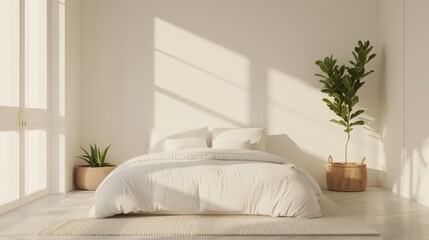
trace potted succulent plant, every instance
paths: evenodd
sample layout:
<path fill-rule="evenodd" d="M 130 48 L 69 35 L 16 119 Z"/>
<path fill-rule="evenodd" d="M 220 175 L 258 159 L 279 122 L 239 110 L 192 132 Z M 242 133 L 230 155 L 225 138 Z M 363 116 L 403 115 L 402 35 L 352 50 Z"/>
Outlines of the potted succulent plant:
<path fill-rule="evenodd" d="M 77 156 L 77 158 L 81 159 L 88 163 L 88 165 L 82 165 L 76 167 L 76 184 L 79 189 L 95 191 L 99 185 L 104 179 L 116 166 L 110 164 L 105 162 L 106 157 L 110 146 L 109 146 L 103 150 L 99 149 L 95 143 L 94 146 L 90 144 L 90 152 L 86 151 L 83 147 L 80 147 L 84 153 L 83 155 Z"/>
<path fill-rule="evenodd" d="M 322 98 L 327 105 L 336 115 L 338 119 L 331 119 L 330 121 L 342 127 L 347 136 L 345 147 L 345 157 L 344 162 L 334 162 L 330 155 L 328 159 L 326 178 L 328 189 L 339 191 L 365 191 L 367 183 L 367 174 L 366 169 L 365 156 L 359 164 L 348 161 L 348 144 L 350 140 L 350 135 L 354 127 L 360 126 L 366 123 L 362 120 L 358 120 L 358 116 L 365 112 L 363 109 L 356 110 L 359 99 L 357 92 L 365 83 L 362 79 L 374 72 L 373 70 L 367 71 L 364 66 L 376 56 L 376 54 L 370 54 L 373 48 L 369 41 L 363 42 L 358 40 L 358 44 L 352 53 L 355 60 L 350 61 L 351 66 L 337 65 L 337 60 L 331 56 L 316 62 L 323 74 L 315 74 L 322 79 L 318 80 L 323 84 L 322 92 L 327 94 L 329 98 Z"/>

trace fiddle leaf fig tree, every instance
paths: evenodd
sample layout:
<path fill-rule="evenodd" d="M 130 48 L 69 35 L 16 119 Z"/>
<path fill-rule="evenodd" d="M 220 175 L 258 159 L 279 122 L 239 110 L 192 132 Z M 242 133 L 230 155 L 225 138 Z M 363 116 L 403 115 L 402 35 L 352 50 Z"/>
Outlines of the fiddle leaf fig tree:
<path fill-rule="evenodd" d="M 322 79 L 319 80 L 323 85 L 321 92 L 328 94 L 328 98 L 323 98 L 323 100 L 332 111 L 336 114 L 337 118 L 330 121 L 341 126 L 347 135 L 347 140 L 345 146 L 345 164 L 348 160 L 348 145 L 350 138 L 350 134 L 354 126 L 364 125 L 366 123 L 362 120 L 357 120 L 357 117 L 365 111 L 361 109 L 357 110 L 353 108 L 359 103 L 359 97 L 357 94 L 358 90 L 366 83 L 362 79 L 374 72 L 373 70 L 367 71 L 364 66 L 373 59 L 377 55 L 371 53 L 373 48 L 369 41 L 363 42 L 358 40 L 358 44 L 352 53 L 354 60 L 350 61 L 349 60 L 350 66 L 340 65 L 337 64 L 337 60 L 332 57 L 334 56 L 327 57 L 323 60 L 316 61 L 316 65 L 318 65 L 323 74 L 314 74 Z"/>

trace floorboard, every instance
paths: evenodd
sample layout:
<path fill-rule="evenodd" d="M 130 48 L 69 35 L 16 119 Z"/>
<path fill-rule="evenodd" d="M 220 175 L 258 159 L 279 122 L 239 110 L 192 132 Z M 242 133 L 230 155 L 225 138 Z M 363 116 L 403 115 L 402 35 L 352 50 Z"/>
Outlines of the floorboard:
<path fill-rule="evenodd" d="M 429 208 L 407 199 L 391 192 L 378 188 L 368 188 L 366 192 L 347 193 L 328 191 L 324 191 L 324 194 L 341 206 L 349 211 L 352 216 L 368 225 L 380 233 L 380 237 L 374 239 L 389 239 L 400 240 L 429 239 Z M 93 197 L 93 192 L 77 191 L 73 191 L 66 194 L 49 195 L 21 207 L 8 212 L 0 216 L 0 240 L 21 240 L 38 239 L 35 235 L 37 232 L 90 198 Z M 229 239 L 233 240 L 246 239 L 346 239 L 343 237 L 333 237 L 329 238 L 325 237 L 281 237 L 269 238 L 265 237 L 243 238 L 237 237 L 207 238 L 200 237 L 195 239 Z M 90 240 L 101 239 L 116 239 L 118 238 L 85 238 Z M 155 239 L 153 238 L 131 238 L 134 239 Z M 68 238 L 71 239 L 83 239 L 81 238 Z"/>

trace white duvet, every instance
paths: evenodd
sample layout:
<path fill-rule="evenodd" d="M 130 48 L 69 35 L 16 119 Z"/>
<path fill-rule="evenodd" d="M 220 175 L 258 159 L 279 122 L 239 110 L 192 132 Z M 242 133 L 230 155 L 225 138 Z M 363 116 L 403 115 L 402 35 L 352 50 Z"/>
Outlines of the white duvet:
<path fill-rule="evenodd" d="M 92 217 L 103 218 L 118 214 L 139 213 L 148 214 L 152 213 L 159 214 L 250 214 L 304 218 L 313 218 L 321 215 L 317 197 L 321 194 L 320 188 L 312 177 L 304 171 L 281 157 L 263 152 L 248 150 L 214 149 L 191 149 L 143 155 L 129 160 L 118 166 L 102 183 L 95 192 L 96 200 L 90 214 Z"/>

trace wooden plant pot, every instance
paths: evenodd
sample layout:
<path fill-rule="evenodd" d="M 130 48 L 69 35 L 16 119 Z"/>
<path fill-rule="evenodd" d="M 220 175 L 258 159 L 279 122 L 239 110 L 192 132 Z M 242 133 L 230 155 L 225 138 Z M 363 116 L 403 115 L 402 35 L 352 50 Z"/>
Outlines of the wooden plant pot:
<path fill-rule="evenodd" d="M 326 180 L 328 189 L 335 191 L 352 192 L 365 191 L 367 184 L 367 173 L 365 161 L 365 157 L 360 164 L 352 163 L 337 163 L 333 162 L 332 158 L 333 157 L 329 156 L 327 165 L 326 174 Z"/>
<path fill-rule="evenodd" d="M 76 169 L 76 186 L 80 189 L 93 191 L 97 189 L 97 188 L 100 184 L 110 172 L 112 172 L 116 166 L 112 165 L 101 167 L 91 167 L 88 165 L 85 165 L 81 166 L 77 166 Z"/>

